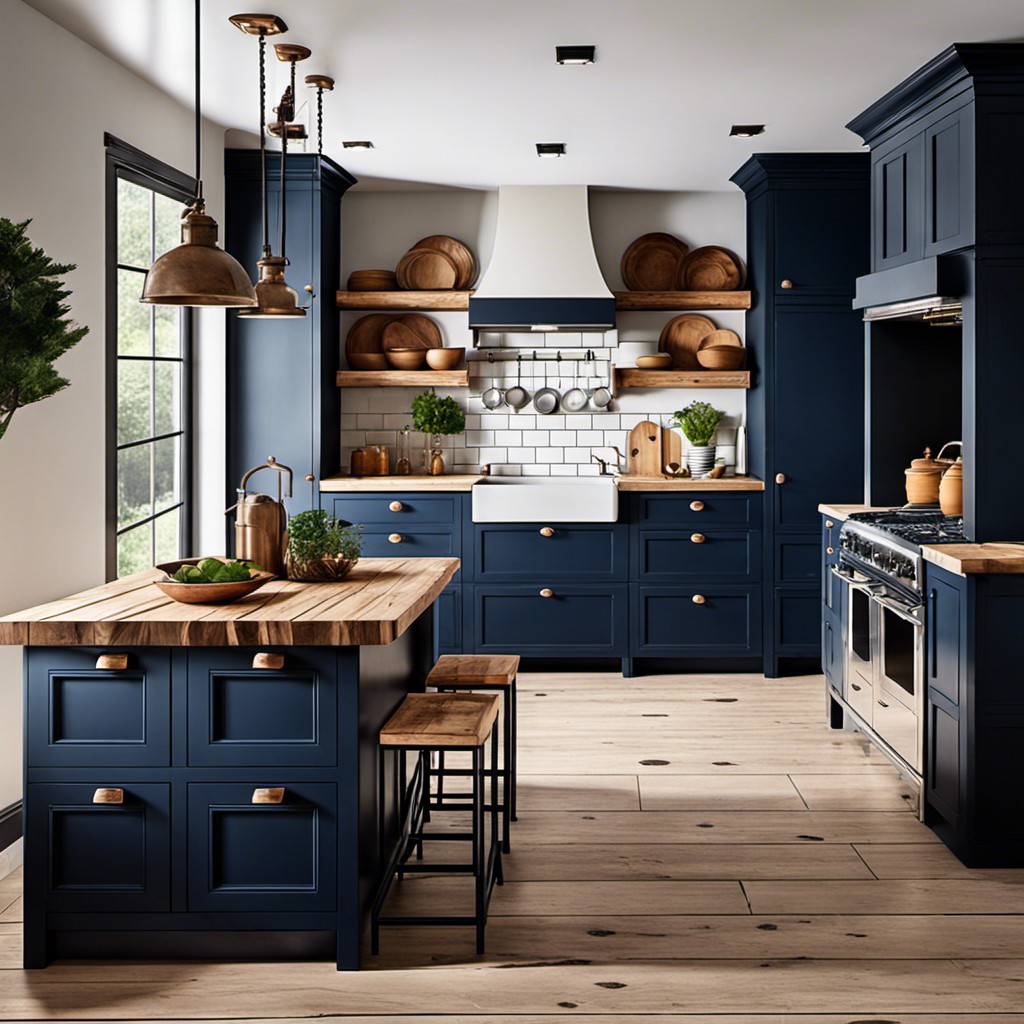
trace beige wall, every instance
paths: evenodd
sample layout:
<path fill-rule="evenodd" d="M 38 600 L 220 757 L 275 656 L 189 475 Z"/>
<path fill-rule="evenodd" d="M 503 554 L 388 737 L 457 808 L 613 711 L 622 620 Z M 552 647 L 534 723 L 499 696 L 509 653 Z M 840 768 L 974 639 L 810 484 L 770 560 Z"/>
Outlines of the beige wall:
<path fill-rule="evenodd" d="M 90 328 L 89 336 L 61 360 L 57 367 L 72 383 L 63 393 L 17 412 L 0 447 L 0 534 L 5 540 L 0 566 L 0 614 L 100 583 L 104 577 L 104 134 L 105 130 L 182 170 L 192 168 L 192 113 L 18 0 L 1 0 L 0 62 L 7 100 L 0 109 L 0 205 L 0 215 L 17 220 L 31 217 L 30 239 L 57 261 L 79 264 L 69 278 L 74 319 Z M 199 328 L 200 427 L 205 453 L 199 464 L 200 480 L 216 480 L 215 495 L 223 494 L 223 426 L 217 411 L 222 394 L 223 311 L 211 311 Z M 0 808 L 18 799 L 21 789 L 21 650 L 0 647 Z M 223 189 L 223 132 L 209 124 L 204 132 L 206 193 L 214 216 L 221 217 Z M 222 520 L 206 515 L 203 521 L 222 529 Z"/>

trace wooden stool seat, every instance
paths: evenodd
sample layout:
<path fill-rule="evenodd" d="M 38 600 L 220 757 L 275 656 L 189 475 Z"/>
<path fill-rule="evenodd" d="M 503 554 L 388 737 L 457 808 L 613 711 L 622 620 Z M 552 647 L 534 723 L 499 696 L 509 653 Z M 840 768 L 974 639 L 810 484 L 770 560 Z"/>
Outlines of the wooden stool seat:
<path fill-rule="evenodd" d="M 517 655 L 441 655 L 425 680 L 427 687 L 465 688 L 470 689 L 475 686 L 510 686 L 515 682 L 521 658 Z"/>
<path fill-rule="evenodd" d="M 497 694 L 474 693 L 411 693 L 404 698 L 403 702 L 381 730 L 379 741 L 382 746 L 434 748 L 471 747 L 483 746 L 490 734 L 498 715 L 500 698 Z"/>

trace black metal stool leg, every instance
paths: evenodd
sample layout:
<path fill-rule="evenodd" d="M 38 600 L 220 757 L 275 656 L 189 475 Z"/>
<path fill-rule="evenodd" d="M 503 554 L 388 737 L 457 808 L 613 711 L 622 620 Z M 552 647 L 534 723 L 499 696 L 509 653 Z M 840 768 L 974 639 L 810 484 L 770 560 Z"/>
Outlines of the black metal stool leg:
<path fill-rule="evenodd" d="M 511 821 L 517 821 L 516 793 L 517 787 L 517 703 L 516 680 L 514 677 L 507 692 L 507 717 L 509 721 L 509 743 L 506 761 L 509 771 L 508 788 L 506 799 L 509 805 L 509 816 Z"/>
<path fill-rule="evenodd" d="M 487 862 L 484 843 L 485 816 L 484 811 L 485 799 L 484 784 L 483 751 L 478 747 L 472 751 L 473 785 L 473 869 L 475 888 L 476 952 L 481 955 L 484 951 L 485 937 L 486 883 Z"/>
<path fill-rule="evenodd" d="M 504 795 L 505 798 L 499 806 L 498 790 L 499 783 L 498 734 L 497 722 L 494 723 L 491 735 L 491 820 L 490 841 L 488 845 L 488 863 L 494 858 L 494 880 L 499 884 L 503 884 L 502 850 L 499 844 L 499 807 L 504 820 L 505 842 L 508 843 L 508 796 L 506 787 Z M 489 876 L 486 883 L 488 887 L 488 897 L 492 881 Z M 507 777 L 504 784 L 507 788 Z"/>

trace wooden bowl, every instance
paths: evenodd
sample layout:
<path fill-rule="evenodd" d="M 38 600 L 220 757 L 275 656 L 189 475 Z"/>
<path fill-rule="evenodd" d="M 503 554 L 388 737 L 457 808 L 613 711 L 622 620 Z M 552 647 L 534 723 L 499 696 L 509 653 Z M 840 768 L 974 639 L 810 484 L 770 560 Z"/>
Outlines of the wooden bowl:
<path fill-rule="evenodd" d="M 636 357 L 635 364 L 637 368 L 651 370 L 666 370 L 671 369 L 673 362 L 673 356 L 668 352 L 644 355 Z"/>
<path fill-rule="evenodd" d="M 418 370 L 423 367 L 427 349 L 410 349 L 396 348 L 388 350 L 385 354 L 388 363 L 392 368 L 402 370 Z"/>
<path fill-rule="evenodd" d="M 180 583 L 169 578 L 181 565 L 194 565 L 205 559 L 199 558 L 191 558 L 158 565 L 157 569 L 164 571 L 167 575 L 166 579 L 152 581 L 162 592 L 177 602 L 189 604 L 225 604 L 233 602 L 252 593 L 274 578 L 274 574 L 267 572 L 254 572 L 250 579 L 228 583 Z"/>
<path fill-rule="evenodd" d="M 397 290 L 397 280 L 395 271 L 372 269 L 352 271 L 348 279 L 348 291 L 386 291 Z"/>
<path fill-rule="evenodd" d="M 348 357 L 348 361 L 350 368 L 357 370 L 384 370 L 388 368 L 388 362 L 384 353 L 352 352 Z"/>
<path fill-rule="evenodd" d="M 702 368 L 712 370 L 735 370 L 742 367 L 745 359 L 745 349 L 734 345 L 719 345 L 700 348 L 696 353 L 698 362 Z"/>
<path fill-rule="evenodd" d="M 435 348 L 426 350 L 426 362 L 429 367 L 436 370 L 451 370 L 457 368 L 466 351 L 464 347 L 456 347 L 452 348 Z"/>

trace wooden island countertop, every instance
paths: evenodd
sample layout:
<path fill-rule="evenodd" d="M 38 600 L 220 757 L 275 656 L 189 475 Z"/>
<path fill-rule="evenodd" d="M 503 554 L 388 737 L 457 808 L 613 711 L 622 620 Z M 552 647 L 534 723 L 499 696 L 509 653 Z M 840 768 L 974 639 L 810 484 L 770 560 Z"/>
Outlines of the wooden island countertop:
<path fill-rule="evenodd" d="M 276 578 L 248 597 L 227 605 L 191 605 L 173 601 L 151 583 L 165 574 L 150 569 L 50 603 L 0 617 L 0 644 L 28 646 L 232 646 L 267 645 L 326 646 L 387 645 L 398 639 L 438 597 L 460 567 L 456 558 L 363 558 L 343 581 L 335 583 L 300 583 Z"/>

